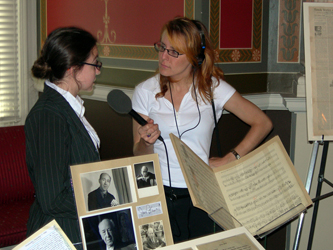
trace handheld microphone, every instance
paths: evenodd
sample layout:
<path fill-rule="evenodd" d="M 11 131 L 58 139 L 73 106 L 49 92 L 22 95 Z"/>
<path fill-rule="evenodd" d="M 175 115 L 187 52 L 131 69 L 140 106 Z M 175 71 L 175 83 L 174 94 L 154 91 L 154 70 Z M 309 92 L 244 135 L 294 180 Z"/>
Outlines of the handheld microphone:
<path fill-rule="evenodd" d="M 147 121 L 139 115 L 136 111 L 132 109 L 132 103 L 130 99 L 123 91 L 116 89 L 113 90 L 108 93 L 107 97 L 107 101 L 110 107 L 116 112 L 120 114 L 128 114 L 132 116 L 141 126 L 147 125 Z M 160 136 L 159 135 L 158 139 L 163 142 L 165 140 Z"/>

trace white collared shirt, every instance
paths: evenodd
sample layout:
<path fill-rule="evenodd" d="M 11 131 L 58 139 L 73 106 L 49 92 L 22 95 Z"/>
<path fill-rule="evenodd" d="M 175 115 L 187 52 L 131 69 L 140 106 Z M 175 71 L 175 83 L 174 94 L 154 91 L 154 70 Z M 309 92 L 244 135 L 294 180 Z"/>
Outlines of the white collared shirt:
<path fill-rule="evenodd" d="M 211 102 L 204 103 L 197 90 L 197 102 L 192 95 L 192 85 L 182 100 L 175 119 L 173 104 L 166 97 L 156 98 L 156 94 L 160 92 L 159 75 L 155 76 L 137 85 L 134 91 L 132 101 L 132 106 L 135 111 L 148 117 L 154 120 L 154 123 L 159 125 L 159 129 L 164 142 L 157 140 L 154 144 L 154 153 L 158 153 L 163 182 L 163 185 L 170 186 L 169 179 L 169 170 L 171 178 L 171 187 L 186 188 L 186 183 L 183 175 L 169 135 L 171 132 L 178 137 L 178 130 L 181 137 L 182 141 L 188 145 L 204 162 L 208 164 L 213 131 L 215 127 L 213 112 Z M 214 94 L 213 92 L 217 120 L 221 117 L 225 103 L 229 100 L 236 90 L 226 82 L 222 80 L 219 81 L 219 85 L 216 88 L 217 83 L 217 79 L 213 78 Z M 165 149 L 164 143 L 167 147 L 167 153 Z M 198 111 L 197 104 L 200 111 L 200 116 Z"/>
<path fill-rule="evenodd" d="M 46 79 L 45 84 L 55 90 L 63 96 L 75 112 L 85 127 L 93 142 L 97 150 L 100 146 L 100 140 L 95 130 L 94 129 L 86 119 L 84 116 L 85 111 L 85 107 L 83 105 L 84 102 L 78 95 L 75 97 L 69 92 L 59 87 L 55 84 L 47 80 Z"/>

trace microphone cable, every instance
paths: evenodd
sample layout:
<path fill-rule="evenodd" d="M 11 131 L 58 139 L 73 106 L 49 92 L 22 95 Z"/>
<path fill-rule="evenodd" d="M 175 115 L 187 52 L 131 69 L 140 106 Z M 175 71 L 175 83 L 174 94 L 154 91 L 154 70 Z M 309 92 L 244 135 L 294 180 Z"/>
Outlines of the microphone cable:
<path fill-rule="evenodd" d="M 174 105 L 172 93 L 171 89 L 170 80 L 169 83 L 170 95 L 173 108 L 174 117 L 177 130 L 179 139 L 187 132 L 197 128 L 201 121 L 201 115 L 198 103 L 198 99 L 196 91 L 194 81 L 195 77 L 195 72 L 197 68 L 195 68 L 193 72 L 192 82 L 196 103 L 196 104 L 199 116 L 198 123 L 193 127 L 184 131 L 180 134 L 180 133 L 177 121 L 175 108 Z M 169 162 L 167 148 L 165 143 L 163 142 L 165 147 L 167 160 L 167 164 L 169 177 L 169 187 L 172 188 L 171 184 L 171 178 Z M 189 211 L 187 217 L 187 222 L 188 234 L 188 239 L 190 239 L 191 235 L 189 221 L 190 221 L 191 207 L 190 205 L 189 207 Z M 175 234 L 175 236 L 180 237 L 182 232 L 181 231 L 178 223 L 176 217 L 172 216 L 174 218 L 175 224 L 178 228 L 179 234 Z M 175 212 L 175 209 L 173 203 L 172 204 L 172 208 Z M 174 195 L 172 189 L 171 190 L 172 194 L 170 195 Z"/>
<path fill-rule="evenodd" d="M 174 198 L 178 198 L 177 197 L 173 192 L 172 186 L 171 183 L 171 175 L 169 161 L 168 152 L 166 144 L 164 140 L 162 142 L 164 146 L 166 154 L 167 168 L 168 170 L 169 186 L 171 190 L 170 197 L 168 197 L 172 202 Z M 172 218 L 175 222 L 175 224 L 178 229 L 179 234 L 173 233 L 175 236 L 180 237 L 181 235 L 181 231 L 179 226 L 177 220 L 173 214 L 169 214 L 170 219 Z M 173 212 L 174 211 L 175 211 L 174 207 L 173 202 L 171 204 Z"/>
<path fill-rule="evenodd" d="M 165 149 L 166 154 L 166 158 L 168 171 L 169 183 L 169 187 L 171 187 L 171 175 L 170 171 L 169 160 L 167 148 L 165 141 L 162 141 Z"/>
<path fill-rule="evenodd" d="M 176 115 L 176 111 L 175 111 L 173 99 L 172 94 L 171 88 L 170 81 L 169 82 L 170 95 L 172 103 L 173 108 L 174 116 L 175 121 L 178 134 L 180 140 L 183 135 L 183 134 L 196 128 L 200 123 L 201 119 L 201 115 L 198 103 L 198 100 L 196 91 L 194 81 L 194 77 L 196 69 L 196 67 L 193 72 L 193 76 L 192 83 L 194 91 L 195 98 L 196 102 L 197 110 L 198 110 L 199 118 L 198 123 L 193 127 L 184 131 L 180 134 L 178 125 Z"/>

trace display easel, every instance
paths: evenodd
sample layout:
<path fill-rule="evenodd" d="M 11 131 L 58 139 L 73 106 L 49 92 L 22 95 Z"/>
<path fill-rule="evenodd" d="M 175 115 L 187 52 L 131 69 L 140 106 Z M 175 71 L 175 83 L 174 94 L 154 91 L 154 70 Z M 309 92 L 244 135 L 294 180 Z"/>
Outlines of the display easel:
<path fill-rule="evenodd" d="M 315 141 L 313 147 L 307 179 L 305 187 L 306 190 L 309 194 L 310 190 L 316 161 L 317 158 L 319 145 L 323 145 L 323 148 L 321 161 L 320 168 L 318 176 L 318 182 L 317 186 L 316 197 L 312 200 L 314 203 L 314 207 L 311 224 L 307 250 L 311 250 L 316 222 L 319 205 L 319 201 L 323 199 L 333 195 L 333 191 L 323 195 L 321 195 L 321 191 L 323 182 L 325 182 L 333 188 L 333 184 L 324 177 L 327 156 L 329 141 L 324 141 L 324 135 L 321 142 Z M 302 213 L 299 219 L 298 227 L 296 233 L 293 250 L 297 250 L 299 246 L 299 242 L 305 215 L 306 214 Z"/>
<path fill-rule="evenodd" d="M 322 63 L 324 60 L 331 61 L 331 53 L 323 53 L 323 51 L 330 51 L 333 39 L 329 31 L 330 20 L 333 18 L 333 3 L 319 3 L 303 2 L 304 15 L 304 46 L 306 77 L 306 100 L 308 140 L 314 142 L 308 174 L 305 188 L 309 194 L 319 146 L 323 145 L 322 155 L 317 186 L 316 197 L 312 200 L 314 204 L 314 208 L 308 242 L 308 250 L 312 249 L 312 244 L 317 217 L 319 201 L 333 195 L 333 191 L 321 196 L 322 183 L 325 182 L 333 188 L 333 184 L 324 178 L 325 168 L 329 142 L 333 140 L 333 131 L 330 126 L 331 120 L 326 118 L 331 118 L 328 110 L 333 107 L 333 103 L 329 95 L 325 95 L 331 87 L 331 82 L 325 81 L 323 76 L 329 73 L 329 68 L 325 68 Z M 299 240 L 302 228 L 304 217 L 303 213 L 300 218 L 297 230 L 293 249 L 297 250 L 299 245 Z"/>

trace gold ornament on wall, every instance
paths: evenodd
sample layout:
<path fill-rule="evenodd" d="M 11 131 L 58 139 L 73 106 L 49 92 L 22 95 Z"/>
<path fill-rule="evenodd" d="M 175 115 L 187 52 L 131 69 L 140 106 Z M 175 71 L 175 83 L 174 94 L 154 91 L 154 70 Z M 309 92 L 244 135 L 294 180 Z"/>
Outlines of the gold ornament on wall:
<path fill-rule="evenodd" d="M 103 18 L 103 21 L 105 25 L 104 34 L 103 38 L 100 41 L 100 37 L 101 37 L 103 33 L 100 29 L 97 33 L 97 38 L 100 42 L 102 44 L 111 44 L 115 43 L 116 39 L 116 32 L 113 30 L 110 31 L 110 37 L 109 34 L 108 25 L 110 22 L 110 16 L 108 16 L 107 9 L 107 4 L 109 0 L 100 0 L 105 2 L 105 14 Z"/>

